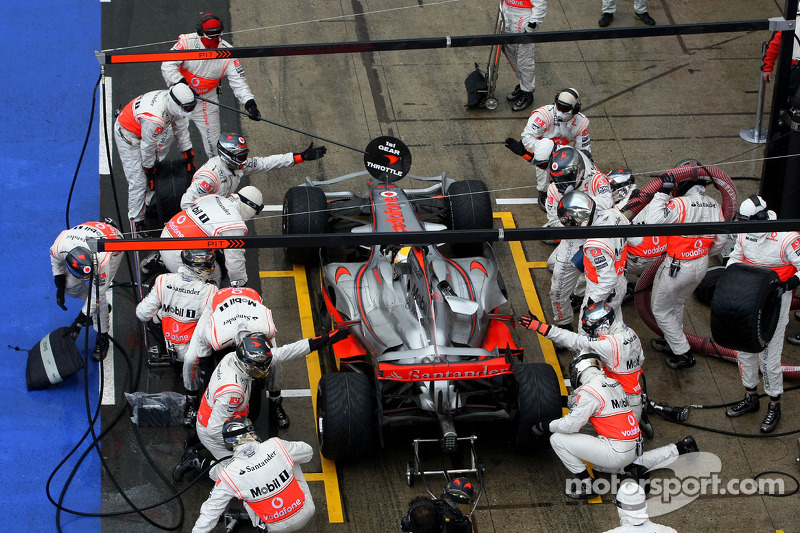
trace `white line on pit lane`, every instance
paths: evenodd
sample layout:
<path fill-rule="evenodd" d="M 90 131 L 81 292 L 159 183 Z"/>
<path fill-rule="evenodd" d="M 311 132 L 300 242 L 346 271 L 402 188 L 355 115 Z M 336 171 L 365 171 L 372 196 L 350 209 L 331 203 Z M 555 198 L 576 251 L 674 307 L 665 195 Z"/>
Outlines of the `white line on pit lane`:
<path fill-rule="evenodd" d="M 310 389 L 281 389 L 281 397 L 311 397 L 311 393 Z"/>
<path fill-rule="evenodd" d="M 536 204 L 539 200 L 532 198 L 500 198 L 496 200 L 496 204 L 501 205 L 529 205 Z"/>

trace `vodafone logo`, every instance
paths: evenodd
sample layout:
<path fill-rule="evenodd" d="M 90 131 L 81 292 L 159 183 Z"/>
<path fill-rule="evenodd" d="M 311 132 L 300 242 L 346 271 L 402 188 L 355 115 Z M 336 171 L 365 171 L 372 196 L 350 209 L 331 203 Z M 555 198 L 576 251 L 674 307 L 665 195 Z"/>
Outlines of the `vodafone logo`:
<path fill-rule="evenodd" d="M 696 249 L 699 249 L 703 247 L 703 242 L 701 239 L 697 239 L 694 243 L 693 247 Z"/>
<path fill-rule="evenodd" d="M 381 197 L 386 198 L 393 198 L 397 197 L 397 192 L 393 191 L 382 191 L 380 194 Z"/>
<path fill-rule="evenodd" d="M 276 497 L 272 499 L 271 503 L 274 509 L 280 509 L 284 507 L 284 502 L 281 497 Z"/>

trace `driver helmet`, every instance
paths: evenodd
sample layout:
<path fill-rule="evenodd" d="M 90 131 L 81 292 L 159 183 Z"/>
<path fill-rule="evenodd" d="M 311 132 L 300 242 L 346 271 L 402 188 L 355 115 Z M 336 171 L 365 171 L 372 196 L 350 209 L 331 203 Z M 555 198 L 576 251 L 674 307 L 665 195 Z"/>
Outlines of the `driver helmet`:
<path fill-rule="evenodd" d="M 68 252 L 65 259 L 66 267 L 68 272 L 75 277 L 86 280 L 90 278 L 93 266 L 92 253 L 90 250 L 84 247 L 78 246 Z"/>
<path fill-rule="evenodd" d="M 586 348 L 573 358 L 569 366 L 569 372 L 572 388 L 576 389 L 585 383 L 580 380 L 585 371 L 592 368 L 599 370 L 603 369 L 600 356 Z"/>
<path fill-rule="evenodd" d="M 217 144 L 217 149 L 219 156 L 230 170 L 242 169 L 248 159 L 249 153 L 249 149 L 245 138 L 236 133 L 222 133 L 219 138 Z"/>
<path fill-rule="evenodd" d="M 596 302 L 584 309 L 581 319 L 581 327 L 591 338 L 598 338 L 608 334 L 614 322 L 615 316 L 614 310 L 605 302 Z"/>
<path fill-rule="evenodd" d="M 227 419 L 224 423 L 222 429 L 222 436 L 226 449 L 233 451 L 240 445 L 249 441 L 259 441 L 253 425 L 247 417 L 241 414 L 237 414 Z"/>
<path fill-rule="evenodd" d="M 558 218 L 565 227 L 576 226 L 583 227 L 590 226 L 594 217 L 595 209 L 595 201 L 588 195 L 580 191 L 571 191 L 563 196 L 559 202 L 557 209 Z"/>
<path fill-rule="evenodd" d="M 555 184 L 559 192 L 563 194 L 575 189 L 582 183 L 586 170 L 585 163 L 581 154 L 573 146 L 564 146 L 559 148 L 555 151 L 550 159 L 550 163 L 549 172 L 551 181 Z"/>
<path fill-rule="evenodd" d="M 254 379 L 259 379 L 267 376 L 272 359 L 272 355 L 270 341 L 264 333 L 254 333 L 245 330 L 239 333 L 239 339 L 236 346 L 236 353 L 238 361 L 248 375 Z"/>
<path fill-rule="evenodd" d="M 190 250 L 188 249 L 181 252 L 181 259 L 184 266 L 192 273 L 200 277 L 207 277 L 214 273 L 216 265 L 216 258 L 213 250 Z"/>

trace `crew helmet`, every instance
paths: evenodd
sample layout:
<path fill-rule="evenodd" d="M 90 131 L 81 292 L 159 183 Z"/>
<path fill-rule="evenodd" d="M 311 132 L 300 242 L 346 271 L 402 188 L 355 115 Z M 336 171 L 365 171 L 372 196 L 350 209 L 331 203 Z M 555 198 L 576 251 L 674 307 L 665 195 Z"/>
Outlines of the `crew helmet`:
<path fill-rule="evenodd" d="M 219 138 L 217 144 L 217 150 L 220 157 L 229 169 L 233 170 L 238 169 L 242 169 L 247 161 L 249 154 L 249 149 L 245 138 L 236 133 L 222 133 Z"/>
<path fill-rule="evenodd" d="M 261 191 L 253 186 L 249 185 L 240 189 L 234 196 L 237 200 L 243 220 L 249 220 L 259 213 L 263 210 L 263 197 Z"/>
<path fill-rule="evenodd" d="M 583 350 L 571 360 L 569 367 L 569 373 L 572 386 L 574 390 L 583 384 L 581 378 L 583 373 L 590 368 L 602 369 L 602 365 L 600 356 L 593 352 L 591 352 L 588 348 Z"/>
<path fill-rule="evenodd" d="M 614 323 L 615 317 L 615 312 L 606 302 L 596 302 L 586 307 L 583 312 L 581 320 L 581 327 L 590 337 L 597 338 L 607 334 Z"/>
<path fill-rule="evenodd" d="M 549 168 L 550 178 L 560 193 L 563 194 L 575 189 L 582 183 L 586 170 L 586 166 L 582 156 L 573 146 L 564 146 L 557 149 L 550 158 L 550 166 Z"/>
<path fill-rule="evenodd" d="M 254 333 L 247 331 L 243 331 L 240 335 L 236 348 L 236 353 L 239 363 L 243 366 L 246 373 L 252 378 L 257 379 L 266 377 L 272 360 L 272 355 L 270 341 L 264 333 Z"/>
<path fill-rule="evenodd" d="M 753 194 L 742 202 L 735 216 L 736 219 L 741 221 L 764 220 L 768 220 L 768 212 L 767 205 L 763 198 L 757 195 Z"/>
<path fill-rule="evenodd" d="M 595 209 L 595 201 L 588 195 L 580 191 L 571 191 L 563 196 L 559 202 L 557 209 L 558 218 L 565 227 L 574 226 L 579 226 L 581 227 L 590 226 L 594 217 Z"/>
<path fill-rule="evenodd" d="M 70 274 L 78 278 L 86 280 L 91 276 L 93 266 L 92 253 L 89 249 L 78 245 L 68 252 L 65 259 L 66 267 Z"/>
<path fill-rule="evenodd" d="M 194 274 L 201 277 L 207 277 L 214 273 L 216 266 L 216 260 L 214 251 L 209 249 L 205 250 L 190 250 L 188 249 L 181 252 L 181 259 L 184 265 Z"/>
<path fill-rule="evenodd" d="M 608 179 L 612 193 L 613 202 L 617 204 L 628 196 L 630 191 L 635 187 L 635 179 L 631 171 L 627 169 L 617 169 L 608 173 Z"/>
<path fill-rule="evenodd" d="M 475 501 L 475 490 L 473 485 L 466 477 L 457 477 L 447 483 L 442 494 L 442 498 L 450 501 L 456 504 L 473 504 Z"/>
<path fill-rule="evenodd" d="M 197 101 L 194 91 L 186 84 L 182 83 L 177 83 L 169 89 L 167 100 L 167 107 L 169 112 L 175 116 L 188 117 L 196 107 Z"/>
<path fill-rule="evenodd" d="M 563 120 L 567 120 L 579 113 L 582 107 L 579 94 L 577 90 L 573 88 L 566 88 L 556 93 L 554 102 L 556 111 L 563 115 L 559 117 Z"/>
<path fill-rule="evenodd" d="M 222 427 L 222 436 L 226 449 L 232 451 L 241 444 L 248 441 L 259 441 L 253 425 L 247 417 L 240 414 L 227 418 Z"/>

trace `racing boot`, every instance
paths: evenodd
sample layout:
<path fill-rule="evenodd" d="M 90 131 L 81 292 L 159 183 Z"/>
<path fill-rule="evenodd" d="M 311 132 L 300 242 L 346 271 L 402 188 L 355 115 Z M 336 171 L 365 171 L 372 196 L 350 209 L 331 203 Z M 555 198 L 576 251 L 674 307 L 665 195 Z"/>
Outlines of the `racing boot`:
<path fill-rule="evenodd" d="M 533 102 L 533 91 L 529 92 L 525 91 L 520 91 L 521 94 L 512 107 L 512 111 L 520 111 L 524 110 L 530 106 Z"/>
<path fill-rule="evenodd" d="M 740 401 L 726 411 L 726 415 L 729 417 L 738 417 L 744 414 L 752 412 L 758 412 L 760 407 L 758 395 L 754 389 L 752 392 L 748 391 L 743 400 Z"/>
<path fill-rule="evenodd" d="M 760 431 L 763 433 L 770 433 L 775 430 L 781 417 L 781 410 L 779 402 L 770 402 L 768 405 L 768 410 L 763 422 L 760 427 Z"/>
<path fill-rule="evenodd" d="M 195 427 L 197 413 L 198 399 L 198 395 L 186 395 L 186 409 L 185 409 L 183 422 L 184 426 L 191 428 Z"/>
<path fill-rule="evenodd" d="M 200 456 L 200 455 L 195 447 L 191 447 L 185 451 L 181 459 L 174 469 L 172 475 L 174 483 L 180 482 L 185 474 L 190 471 L 202 472 L 208 465 L 209 460 Z"/>
<path fill-rule="evenodd" d="M 274 416 L 276 424 L 279 429 L 287 429 L 290 425 L 290 420 L 287 413 L 285 411 L 282 406 L 282 397 L 279 396 L 275 398 L 271 397 L 269 401 L 272 408 L 272 413 L 276 416 Z"/>
<path fill-rule="evenodd" d="M 110 343 L 108 333 L 98 333 L 96 343 L 93 352 L 92 357 L 95 362 L 99 362 L 104 360 L 107 355 Z"/>
<path fill-rule="evenodd" d="M 654 19 L 650 16 L 648 12 L 641 13 L 635 13 L 634 18 L 641 21 L 649 26 L 654 26 L 656 23 Z"/>
<path fill-rule="evenodd" d="M 567 479 L 565 491 L 566 496 L 578 500 L 587 500 L 595 497 L 598 495 L 594 492 L 593 483 L 593 479 L 585 469 L 582 473 L 575 474 L 575 478 Z"/>
<path fill-rule="evenodd" d="M 523 92 L 519 84 L 517 84 L 513 91 L 506 96 L 507 100 L 510 101 L 515 101 L 520 98 Z"/>
<path fill-rule="evenodd" d="M 134 236 L 136 238 L 148 238 L 148 230 L 144 220 L 140 220 L 138 221 L 134 221 L 134 226 L 133 228 L 135 233 Z"/>
<path fill-rule="evenodd" d="M 664 338 L 658 338 L 654 339 L 651 339 L 650 344 L 653 349 L 658 352 L 673 355 L 668 343 Z"/>
<path fill-rule="evenodd" d="M 633 480 L 642 487 L 646 495 L 650 493 L 650 475 L 646 468 L 642 465 L 633 463 L 623 468 L 623 476 Z"/>
<path fill-rule="evenodd" d="M 677 355 L 673 355 L 667 356 L 665 360 L 665 364 L 669 367 L 675 370 L 681 370 L 693 367 L 697 362 L 689 350 L 685 353 Z"/>
<path fill-rule="evenodd" d="M 605 27 L 609 26 L 609 25 L 613 19 L 614 15 L 613 13 L 607 13 L 603 12 L 601 18 L 600 18 L 598 23 L 600 27 Z"/>
<path fill-rule="evenodd" d="M 689 453 L 695 453 L 699 452 L 699 448 L 693 436 L 689 435 L 680 441 L 675 444 L 678 450 L 680 456 Z"/>

